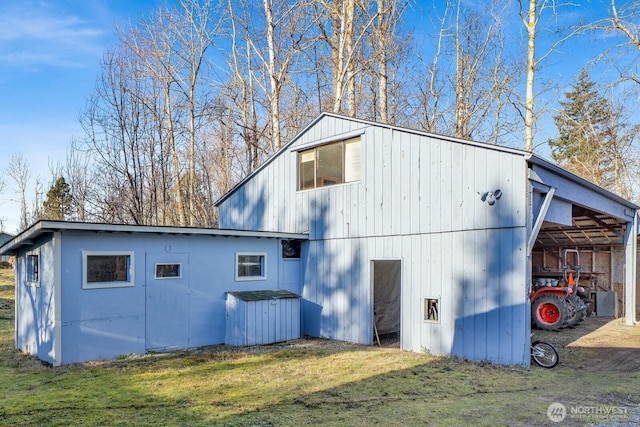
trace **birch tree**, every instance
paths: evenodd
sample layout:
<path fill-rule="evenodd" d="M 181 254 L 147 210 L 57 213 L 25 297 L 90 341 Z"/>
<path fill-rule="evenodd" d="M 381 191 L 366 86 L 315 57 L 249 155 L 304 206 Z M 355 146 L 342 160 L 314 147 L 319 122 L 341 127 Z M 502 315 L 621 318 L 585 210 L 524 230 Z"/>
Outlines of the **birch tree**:
<path fill-rule="evenodd" d="M 556 16 L 565 8 L 579 6 L 578 4 L 553 0 L 518 0 L 520 18 L 526 30 L 527 36 L 526 61 L 526 83 L 524 109 L 524 150 L 533 152 L 534 146 L 534 133 L 535 123 L 538 115 L 535 109 L 535 100 L 537 95 L 535 90 L 536 74 L 542 62 L 549 56 L 563 43 L 578 33 L 583 31 L 581 26 L 562 28 L 557 28 L 553 35 L 555 40 L 549 49 L 540 55 L 536 52 L 539 25 L 543 15 L 550 14 Z"/>
<path fill-rule="evenodd" d="M 362 2 L 360 6 L 364 12 L 366 22 L 372 22 L 368 36 L 368 43 L 371 47 L 370 51 L 372 66 L 372 78 L 376 102 L 372 102 L 373 113 L 371 118 L 384 123 L 395 122 L 395 105 L 396 99 L 389 96 L 396 91 L 390 86 L 395 83 L 392 78 L 391 73 L 396 73 L 401 63 L 402 44 L 398 37 L 398 28 L 404 12 L 409 5 L 409 1 L 387 0 L 378 0 L 369 2 Z"/>
<path fill-rule="evenodd" d="M 25 157 L 20 154 L 13 154 L 10 159 L 7 168 L 6 173 L 15 185 L 14 192 L 18 194 L 19 199 L 18 200 L 20 207 L 20 216 L 19 231 L 22 231 L 29 227 L 29 214 L 27 194 L 27 190 L 28 182 L 31 176 L 31 169 Z"/>

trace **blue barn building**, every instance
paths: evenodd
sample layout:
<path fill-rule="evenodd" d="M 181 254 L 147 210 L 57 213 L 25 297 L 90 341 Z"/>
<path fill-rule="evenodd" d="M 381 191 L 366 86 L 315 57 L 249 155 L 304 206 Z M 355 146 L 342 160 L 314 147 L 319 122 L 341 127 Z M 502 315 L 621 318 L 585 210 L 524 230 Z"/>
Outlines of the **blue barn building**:
<path fill-rule="evenodd" d="M 185 348 L 210 344 L 268 342 L 305 335 L 372 345 L 377 334 L 397 334 L 403 350 L 455 356 L 501 364 L 529 365 L 530 319 L 529 295 L 534 247 L 559 228 L 565 235 L 573 231 L 595 242 L 599 237 L 623 248 L 626 322 L 635 321 L 637 230 L 637 206 L 528 152 L 325 113 L 313 121 L 282 149 L 217 202 L 221 230 L 40 221 L 1 247 L 0 253 L 16 254 L 16 348 L 57 365 L 162 349 Z M 276 303 L 282 306 L 281 315 L 269 315 Z M 254 303 L 262 298 L 275 298 L 271 304 Z M 264 331 L 251 326 L 266 323 Z"/>

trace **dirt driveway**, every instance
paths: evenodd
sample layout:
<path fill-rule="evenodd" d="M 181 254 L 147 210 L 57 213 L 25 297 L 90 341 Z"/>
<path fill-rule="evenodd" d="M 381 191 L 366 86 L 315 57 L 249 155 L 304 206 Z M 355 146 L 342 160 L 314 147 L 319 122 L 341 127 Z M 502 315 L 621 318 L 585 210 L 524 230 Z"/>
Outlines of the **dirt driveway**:
<path fill-rule="evenodd" d="M 617 319 L 610 317 L 600 317 L 592 316 L 573 329 L 568 328 L 555 332 L 532 329 L 532 342 L 539 339 L 552 343 L 557 349 L 560 355 L 560 361 L 565 366 L 572 366 L 578 369 L 596 372 L 608 372 L 612 371 L 629 372 L 635 372 L 640 371 L 640 325 L 628 326 L 624 324 L 623 319 Z"/>

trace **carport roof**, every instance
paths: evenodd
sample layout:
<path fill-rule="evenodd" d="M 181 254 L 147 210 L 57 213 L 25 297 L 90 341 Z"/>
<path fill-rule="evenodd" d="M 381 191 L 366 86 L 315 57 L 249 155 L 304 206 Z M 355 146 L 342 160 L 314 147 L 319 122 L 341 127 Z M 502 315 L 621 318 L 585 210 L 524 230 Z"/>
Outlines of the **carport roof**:
<path fill-rule="evenodd" d="M 304 240 L 308 239 L 308 234 L 240 230 L 205 228 L 162 226 L 149 226 L 118 224 L 90 223 L 82 222 L 55 221 L 41 220 L 0 246 L 0 254 L 15 254 L 20 246 L 30 245 L 41 235 L 58 231 L 80 231 L 102 233 L 152 234 L 173 235 L 202 235 L 226 237 L 244 237 L 289 239 Z"/>
<path fill-rule="evenodd" d="M 536 155 L 528 154 L 527 159 L 531 166 L 530 177 L 533 182 L 556 188 L 554 197 L 567 202 L 571 204 L 571 226 L 557 224 L 549 222 L 544 222 L 536 239 L 536 246 L 586 246 L 619 245 L 623 243 L 627 224 L 632 222 L 640 206 L 586 180 Z"/>
<path fill-rule="evenodd" d="M 583 246 L 599 246 L 622 245 L 626 226 L 626 222 L 607 215 L 574 205 L 572 208 L 572 226 L 564 226 L 548 222 L 544 223 L 536 239 L 536 244 L 546 247 Z"/>

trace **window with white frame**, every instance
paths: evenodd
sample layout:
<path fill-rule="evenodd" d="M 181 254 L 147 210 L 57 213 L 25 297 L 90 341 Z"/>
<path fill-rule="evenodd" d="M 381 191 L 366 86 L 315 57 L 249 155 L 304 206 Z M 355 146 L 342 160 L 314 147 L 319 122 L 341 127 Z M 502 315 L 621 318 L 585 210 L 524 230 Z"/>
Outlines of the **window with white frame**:
<path fill-rule="evenodd" d="M 155 266 L 155 279 L 162 279 L 181 278 L 182 269 L 180 263 L 156 263 Z"/>
<path fill-rule="evenodd" d="M 266 253 L 236 253 L 236 281 L 257 280 L 266 280 Z"/>
<path fill-rule="evenodd" d="M 298 153 L 298 190 L 304 190 L 357 181 L 361 180 L 361 139 L 359 136 L 345 140 L 321 145 Z"/>
<path fill-rule="evenodd" d="M 38 284 L 39 282 L 40 261 L 39 252 L 29 252 L 26 256 L 26 276 L 28 284 Z"/>
<path fill-rule="evenodd" d="M 129 251 L 83 251 L 83 289 L 119 287 L 129 287 L 134 286 L 134 253 Z"/>

